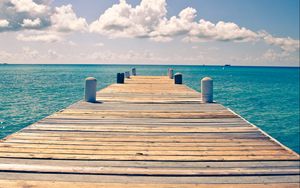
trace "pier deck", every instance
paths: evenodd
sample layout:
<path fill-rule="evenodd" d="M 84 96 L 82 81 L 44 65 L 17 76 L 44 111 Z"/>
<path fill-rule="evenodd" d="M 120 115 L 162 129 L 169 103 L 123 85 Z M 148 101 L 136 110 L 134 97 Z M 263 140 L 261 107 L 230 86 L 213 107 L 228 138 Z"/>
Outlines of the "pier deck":
<path fill-rule="evenodd" d="M 177 188 L 216 187 L 220 188 L 241 187 L 257 188 L 262 187 L 299 187 L 299 155 L 280 144 L 262 131 L 219 103 L 202 104 L 200 94 L 184 85 L 175 85 L 171 79 L 161 76 L 136 76 L 126 80 L 124 84 L 113 84 L 97 93 L 97 103 L 88 103 L 80 101 L 63 110 L 45 118 L 0 141 L 0 187 L 7 187 L 11 188 L 20 187 L 28 188 L 43 187 L 67 188 L 122 187 L 128 188 L 135 187 L 155 188 L 160 187 Z"/>

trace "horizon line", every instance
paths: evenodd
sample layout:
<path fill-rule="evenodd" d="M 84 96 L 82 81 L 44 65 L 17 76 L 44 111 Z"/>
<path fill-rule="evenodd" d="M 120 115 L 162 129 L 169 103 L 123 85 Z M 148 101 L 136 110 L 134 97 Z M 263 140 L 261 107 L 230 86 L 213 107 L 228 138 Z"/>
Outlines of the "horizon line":
<path fill-rule="evenodd" d="M 279 68 L 300 68 L 300 64 L 297 66 L 285 66 L 277 65 L 279 66 L 273 65 L 269 65 L 271 66 L 265 65 L 233 65 L 229 64 L 217 65 L 213 65 L 199 64 L 201 65 L 195 64 L 155 64 L 122 64 L 114 63 L 108 64 L 104 63 L 100 64 L 93 63 L 83 64 L 77 63 L 73 64 L 63 63 L 62 64 L 58 63 L 53 63 L 55 64 L 50 63 L 46 63 L 40 64 L 42 63 L 37 64 L 33 63 L 0 63 L 0 65 L 94 65 L 92 66 L 101 65 L 111 65 L 126 66 L 130 65 L 135 66 L 192 66 L 211 67 L 251 67 L 259 67 L 264 68 L 262 67 Z"/>

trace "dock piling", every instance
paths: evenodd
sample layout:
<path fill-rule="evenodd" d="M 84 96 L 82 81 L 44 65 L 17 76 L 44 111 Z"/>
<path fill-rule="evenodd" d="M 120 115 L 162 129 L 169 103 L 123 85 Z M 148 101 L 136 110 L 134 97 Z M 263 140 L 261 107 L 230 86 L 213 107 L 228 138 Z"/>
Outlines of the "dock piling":
<path fill-rule="evenodd" d="M 177 84 L 182 84 L 182 74 L 180 73 L 176 73 L 174 76 L 174 83 Z"/>
<path fill-rule="evenodd" d="M 96 78 L 92 77 L 89 77 L 85 79 L 85 100 L 86 102 L 90 102 L 92 103 L 96 102 L 96 90 L 97 82 Z"/>
<path fill-rule="evenodd" d="M 124 84 L 124 73 L 117 73 L 117 83 L 120 84 Z"/>
<path fill-rule="evenodd" d="M 132 75 L 135 76 L 136 76 L 136 68 L 132 68 Z"/>
<path fill-rule="evenodd" d="M 213 81 L 210 77 L 206 77 L 201 80 L 201 90 L 202 102 L 205 103 L 212 103 L 213 101 Z"/>
<path fill-rule="evenodd" d="M 130 78 L 130 72 L 128 71 L 125 72 L 125 77 L 128 78 Z"/>
<path fill-rule="evenodd" d="M 173 69 L 169 68 L 168 71 L 168 77 L 171 79 L 173 79 Z"/>

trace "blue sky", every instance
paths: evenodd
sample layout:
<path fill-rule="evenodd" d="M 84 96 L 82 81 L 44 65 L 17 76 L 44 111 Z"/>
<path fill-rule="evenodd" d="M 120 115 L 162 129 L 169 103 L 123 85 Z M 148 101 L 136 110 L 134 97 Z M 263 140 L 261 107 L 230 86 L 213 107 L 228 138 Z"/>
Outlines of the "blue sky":
<path fill-rule="evenodd" d="M 299 0 L 165 0 L 143 0 L 143 2 L 136 0 L 129 0 L 120 2 L 116 0 L 63 0 L 50 2 L 46 0 L 2 0 L 0 4 L 0 46 L 0 62 L 17 63 L 102 63 L 172 64 L 223 64 L 265 66 L 299 66 Z"/>

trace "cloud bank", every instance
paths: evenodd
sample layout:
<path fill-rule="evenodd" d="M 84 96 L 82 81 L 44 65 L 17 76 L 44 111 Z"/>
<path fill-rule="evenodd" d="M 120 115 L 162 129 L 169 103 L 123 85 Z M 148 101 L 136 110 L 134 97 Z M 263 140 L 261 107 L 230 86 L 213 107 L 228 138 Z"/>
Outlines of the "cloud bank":
<path fill-rule="evenodd" d="M 85 19 L 80 17 L 77 17 L 70 4 L 59 7 L 54 8 L 50 6 L 49 0 L 2 0 L 0 3 L 0 32 L 23 31 L 17 35 L 17 39 L 23 41 L 48 42 L 54 42 L 61 41 L 66 34 L 77 31 L 87 31 L 88 25 Z"/>
<path fill-rule="evenodd" d="M 142 0 L 139 5 L 133 6 L 126 2 L 126 0 L 120 0 L 119 3 L 113 5 L 100 15 L 98 19 L 88 24 L 85 18 L 78 17 L 70 4 L 59 7 L 51 7 L 51 0 L 2 0 L 0 3 L 0 32 L 19 31 L 17 39 L 22 41 L 53 42 L 61 41 L 68 33 L 77 32 L 94 33 L 112 38 L 145 38 L 159 42 L 167 42 L 179 37 L 184 42 L 188 42 L 195 43 L 212 41 L 233 42 L 258 42 L 262 41 L 269 45 L 278 47 L 284 51 L 291 52 L 299 50 L 299 41 L 288 37 L 276 37 L 266 32 L 257 32 L 238 25 L 232 22 L 227 22 L 221 21 L 213 23 L 204 19 L 197 20 L 197 10 L 191 7 L 188 7 L 180 11 L 178 15 L 169 17 L 167 15 L 168 12 L 166 0 Z"/>
<path fill-rule="evenodd" d="M 283 51 L 294 51 L 299 50 L 299 40 L 295 40 L 291 38 L 277 38 L 266 32 L 256 32 L 231 22 L 220 21 L 215 24 L 209 21 L 202 19 L 196 22 L 197 12 L 194 8 L 189 7 L 182 10 L 178 15 L 167 18 L 166 0 L 142 0 L 140 4 L 135 7 L 133 7 L 124 0 L 120 0 L 120 2 L 108 9 L 95 21 L 90 24 L 89 28 L 91 32 L 107 36 L 111 38 L 117 38 L 121 37 L 126 38 L 148 38 L 155 41 L 162 42 L 170 41 L 179 36 L 183 37 L 182 41 L 189 42 L 218 41 L 251 42 L 262 41 L 268 44 L 280 47 Z"/>

